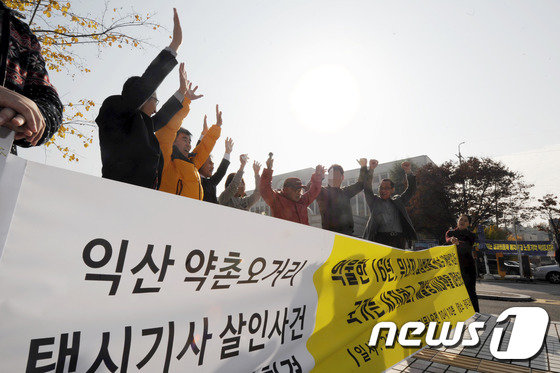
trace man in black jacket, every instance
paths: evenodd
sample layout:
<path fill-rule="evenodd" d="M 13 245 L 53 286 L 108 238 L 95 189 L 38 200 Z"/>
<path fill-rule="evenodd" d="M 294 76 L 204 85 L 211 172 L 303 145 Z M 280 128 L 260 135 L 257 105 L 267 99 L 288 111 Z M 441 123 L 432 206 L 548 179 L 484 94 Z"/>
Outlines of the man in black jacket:
<path fill-rule="evenodd" d="M 32 33 L 28 25 L 18 19 L 19 13 L 7 7 L 0 0 L 0 127 L 5 127 L 15 132 L 15 145 L 26 147 L 40 145 L 49 140 L 58 129 L 62 121 L 63 106 L 55 89 L 50 82 L 38 39 Z M 11 150 L 15 154 L 15 146 Z"/>
<path fill-rule="evenodd" d="M 157 189 L 161 180 L 161 175 L 163 168 L 163 157 L 156 137 L 154 132 L 166 125 L 169 121 L 182 107 L 182 102 L 186 93 L 180 90 L 167 101 L 156 114 L 156 108 L 158 101 L 155 92 L 165 78 L 177 64 L 176 55 L 182 40 L 182 32 L 177 12 L 174 8 L 174 24 L 173 37 L 170 45 L 166 48 L 155 58 L 141 77 L 131 77 L 124 84 L 122 94 L 108 97 L 103 103 L 96 121 L 99 127 L 99 133 L 101 153 L 103 167 L 102 172 L 103 177 L 153 189 Z"/>
<path fill-rule="evenodd" d="M 357 182 L 341 189 L 341 185 L 344 179 L 344 171 L 342 167 L 336 164 L 331 166 L 328 170 L 328 187 L 322 187 L 317 199 L 322 221 L 322 228 L 343 234 L 352 235 L 354 230 L 354 222 L 350 200 L 363 189 L 364 184 L 367 174 L 367 160 L 363 158 L 358 161 L 361 167 L 359 177 Z"/>
<path fill-rule="evenodd" d="M 364 191 L 367 203 L 370 209 L 371 215 L 367 223 L 363 238 L 375 242 L 398 248 L 405 249 L 408 241 L 417 239 L 416 233 L 406 210 L 405 205 L 414 195 L 416 191 L 416 180 L 411 169 L 411 163 L 407 161 L 402 163 L 401 166 L 405 172 L 408 186 L 403 194 L 392 197 L 392 195 L 395 191 L 395 184 L 389 179 L 383 179 L 380 184 L 379 189 L 379 195 L 375 195 L 372 189 L 373 173 L 378 164 L 377 160 L 370 160 L 370 168 L 367 179 L 364 185 Z"/>
<path fill-rule="evenodd" d="M 203 197 L 203 201 L 218 204 L 216 189 L 217 185 L 221 182 L 226 173 L 230 163 L 230 157 L 233 147 L 233 140 L 229 138 L 226 138 L 225 143 L 225 151 L 224 156 L 215 174 L 212 174 L 214 168 L 214 164 L 210 155 L 199 170 L 201 177 L 201 182 L 204 194 Z M 205 124 L 204 128 L 207 129 L 206 120 L 206 115 L 203 123 Z"/>

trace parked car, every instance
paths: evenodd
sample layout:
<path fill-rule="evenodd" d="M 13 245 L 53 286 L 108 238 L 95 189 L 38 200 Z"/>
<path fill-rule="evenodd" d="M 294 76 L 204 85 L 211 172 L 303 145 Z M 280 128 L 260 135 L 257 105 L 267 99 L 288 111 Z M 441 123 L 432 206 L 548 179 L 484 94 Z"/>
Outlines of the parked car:
<path fill-rule="evenodd" d="M 509 261 L 504 261 L 504 269 L 507 275 L 519 275 L 520 271 L 517 262 Z M 498 269 L 497 260 L 493 258 L 488 258 L 488 266 L 491 274 L 498 274 Z M 483 260 L 479 260 L 478 266 L 479 270 L 479 273 L 483 274 L 486 273 L 485 264 Z"/>
<path fill-rule="evenodd" d="M 537 279 L 541 279 L 546 280 L 554 284 L 560 284 L 560 267 L 557 263 L 552 265 L 549 265 L 537 267 L 533 272 L 534 278 Z"/>

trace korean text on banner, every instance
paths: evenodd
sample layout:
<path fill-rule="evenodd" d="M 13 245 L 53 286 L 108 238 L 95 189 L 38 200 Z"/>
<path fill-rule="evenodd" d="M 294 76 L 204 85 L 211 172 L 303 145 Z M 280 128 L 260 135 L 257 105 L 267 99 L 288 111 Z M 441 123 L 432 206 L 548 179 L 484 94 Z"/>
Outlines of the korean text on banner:
<path fill-rule="evenodd" d="M 449 321 L 454 325 L 471 317 L 474 312 L 460 272 L 455 246 L 437 247 L 417 252 L 404 251 L 336 235 L 332 255 L 314 276 L 319 298 L 314 332 L 306 345 L 316 361 L 314 372 L 351 372 L 356 371 L 381 372 L 414 353 L 417 349 L 405 348 L 395 344 L 394 348 L 374 347 L 368 345 L 373 326 L 380 321 L 393 321 L 399 327 L 410 321 L 419 321 L 426 324 L 431 321 Z"/>
<path fill-rule="evenodd" d="M 381 371 L 415 352 L 410 349 L 377 350 L 366 345 L 373 326 L 377 321 L 445 320 L 455 322 L 472 316 L 472 307 L 461 281 L 455 247 L 440 247 L 421 252 L 406 252 L 286 221 L 29 162 L 7 162 L 10 173 L 20 179 L 13 194 L 13 213 L 5 220 L 6 241 L 0 263 L 0 371 L 52 371 L 65 370 L 85 372 L 100 370 L 235 372 Z"/>

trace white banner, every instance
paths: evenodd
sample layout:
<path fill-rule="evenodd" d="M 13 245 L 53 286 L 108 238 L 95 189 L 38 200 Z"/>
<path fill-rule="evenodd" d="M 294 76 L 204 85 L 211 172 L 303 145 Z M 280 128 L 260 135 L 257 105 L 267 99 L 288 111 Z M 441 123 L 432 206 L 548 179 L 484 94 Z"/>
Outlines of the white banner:
<path fill-rule="evenodd" d="M 379 320 L 409 321 L 466 320 L 473 312 L 458 271 L 455 248 L 437 248 L 415 253 L 393 249 L 295 223 L 25 161 L 9 155 L 0 180 L 0 372 L 94 372 L 98 371 L 191 372 L 270 372 L 347 371 L 352 370 L 381 371 L 413 353 L 415 349 L 396 348 L 385 352 L 367 346 L 372 327 Z"/>
<path fill-rule="evenodd" d="M 311 369 L 314 361 L 303 344 L 287 343 L 297 339 L 306 340 L 313 330 L 313 319 L 316 312 L 317 294 L 312 281 L 313 274 L 329 255 L 333 245 L 334 235 L 329 232 L 181 197 L 28 162 L 10 231 L 1 259 L 0 272 L 1 315 L 0 320 L 0 370 L 5 372 L 36 371 L 43 366 L 54 372 L 54 364 L 68 364 L 72 371 L 105 371 L 104 367 L 157 372 L 169 366 L 169 371 L 192 371 L 200 366 L 206 371 L 238 372 L 255 370 L 274 361 L 293 357 L 305 372 Z"/>

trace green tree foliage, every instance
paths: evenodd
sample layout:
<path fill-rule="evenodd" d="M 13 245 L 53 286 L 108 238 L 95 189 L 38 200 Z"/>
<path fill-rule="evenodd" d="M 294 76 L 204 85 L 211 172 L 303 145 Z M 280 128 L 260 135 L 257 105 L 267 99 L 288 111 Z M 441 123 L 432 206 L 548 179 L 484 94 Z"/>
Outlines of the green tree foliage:
<path fill-rule="evenodd" d="M 416 170 L 416 175 L 418 188 L 417 192 L 410 202 L 407 208 L 409 214 L 418 233 L 422 235 L 442 240 L 447 230 L 455 225 L 455 218 L 452 213 L 451 202 L 448 191 L 451 185 L 448 172 L 444 169 L 434 164 L 428 164 Z"/>
<path fill-rule="evenodd" d="M 455 226 L 457 217 L 462 213 L 468 214 L 471 218 L 471 226 L 473 230 L 480 224 L 487 224 L 492 220 L 498 226 L 505 224 L 514 217 L 519 221 L 526 221 L 532 217 L 529 204 L 530 199 L 529 190 L 532 186 L 524 182 L 521 174 L 511 171 L 503 164 L 488 158 L 471 157 L 462 162 L 448 161 L 440 166 L 429 164 L 417 170 L 418 191 L 412 200 L 408 208 L 412 220 L 417 230 L 441 239 L 446 230 Z M 500 234 L 505 240 L 509 235 Z"/>
<path fill-rule="evenodd" d="M 414 173 L 418 170 L 418 166 L 414 163 L 407 159 L 402 161 L 402 162 L 397 162 L 389 172 L 389 177 L 395 184 L 395 194 L 401 194 L 407 189 L 405 173 L 401 166 L 401 163 L 407 161 L 411 163 L 412 172 Z"/>

